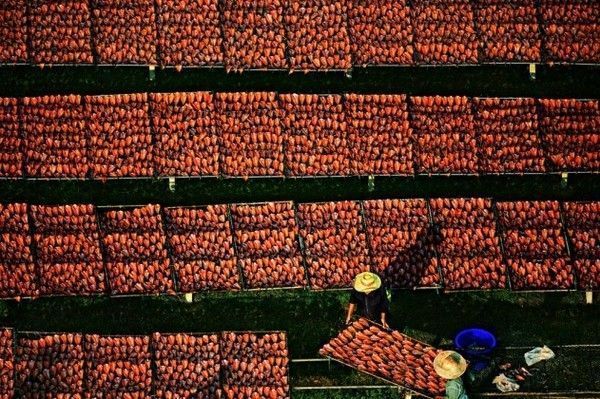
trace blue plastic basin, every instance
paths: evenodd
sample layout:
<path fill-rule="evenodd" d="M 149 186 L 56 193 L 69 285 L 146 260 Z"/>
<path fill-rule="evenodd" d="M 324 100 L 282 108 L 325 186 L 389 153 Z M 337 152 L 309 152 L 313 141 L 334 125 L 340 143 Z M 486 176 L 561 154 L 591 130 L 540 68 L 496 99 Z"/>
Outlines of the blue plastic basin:
<path fill-rule="evenodd" d="M 491 354 L 497 345 L 496 337 L 490 332 L 486 330 L 477 328 L 470 328 L 461 331 L 455 336 L 454 343 L 456 349 L 465 354 L 473 357 L 484 356 Z"/>

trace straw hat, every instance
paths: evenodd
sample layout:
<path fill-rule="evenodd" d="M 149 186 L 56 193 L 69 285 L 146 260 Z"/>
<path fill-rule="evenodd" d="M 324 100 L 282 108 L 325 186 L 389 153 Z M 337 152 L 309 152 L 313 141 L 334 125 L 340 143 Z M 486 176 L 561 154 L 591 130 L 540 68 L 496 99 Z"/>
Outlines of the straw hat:
<path fill-rule="evenodd" d="M 359 292 L 365 293 L 369 293 L 381 287 L 381 278 L 377 274 L 369 272 L 362 272 L 355 277 L 354 282 L 354 289 Z"/>
<path fill-rule="evenodd" d="M 466 372 L 467 362 L 458 352 L 448 350 L 440 352 L 435 358 L 433 364 L 436 373 L 443 378 L 450 380 L 458 378 Z"/>

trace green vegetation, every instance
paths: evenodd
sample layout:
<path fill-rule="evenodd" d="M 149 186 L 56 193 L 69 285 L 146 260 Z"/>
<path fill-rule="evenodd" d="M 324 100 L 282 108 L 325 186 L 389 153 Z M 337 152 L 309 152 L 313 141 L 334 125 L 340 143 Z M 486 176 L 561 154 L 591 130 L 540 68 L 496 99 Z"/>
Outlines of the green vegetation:
<path fill-rule="evenodd" d="M 322 391 L 306 391 L 294 392 L 294 399 L 397 399 L 405 397 L 393 389 L 383 388 L 375 391 L 355 390 Z"/>
<path fill-rule="evenodd" d="M 160 331 L 282 330 L 288 331 L 292 358 L 318 357 L 317 350 L 341 328 L 348 294 L 343 291 L 313 292 L 302 290 L 273 290 L 275 291 L 197 294 L 192 305 L 175 298 L 164 296 L 157 297 L 89 298 L 57 297 L 6 303 L 7 313 L 0 321 L 22 330 L 75 331 L 121 334 Z M 584 306 L 582 293 L 512 293 L 503 291 L 444 294 L 423 290 L 419 291 L 398 291 L 393 294 L 391 317 L 394 324 L 415 338 L 435 344 L 447 344 L 458 330 L 468 325 L 478 325 L 489 328 L 497 335 L 501 346 L 548 344 L 600 343 L 600 305 Z"/>
<path fill-rule="evenodd" d="M 575 199 L 580 200 L 600 198 L 600 175 L 596 174 L 569 175 L 568 185 L 562 187 L 560 175 L 494 176 L 465 176 L 376 177 L 374 191 L 368 192 L 368 181 L 367 177 L 286 179 L 224 179 L 209 178 L 201 179 L 178 179 L 175 193 L 169 192 L 167 181 L 155 179 L 133 180 L 112 180 L 105 183 L 97 181 L 30 181 L 0 180 L 0 202 L 19 201 L 48 204 L 89 202 L 98 205 L 109 205 L 159 203 L 166 205 L 192 205 L 234 202 L 253 202 L 283 200 L 293 200 L 301 202 L 349 199 L 472 196 L 492 196 L 497 199 L 521 198 L 528 199 Z"/>
<path fill-rule="evenodd" d="M 224 91 L 245 91 L 268 90 L 283 92 L 339 93 L 344 92 L 379 93 L 403 93 L 419 95 L 523 96 L 593 98 L 600 96 L 597 89 L 600 85 L 600 68 L 596 66 L 538 66 L 536 81 L 530 81 L 527 65 L 489 65 L 481 66 L 358 68 L 353 71 L 350 79 L 343 72 L 296 74 L 285 72 L 247 71 L 242 74 L 226 73 L 222 68 L 208 69 L 187 69 L 179 73 L 173 69 L 157 70 L 155 81 L 150 81 L 148 69 L 144 67 L 91 67 L 87 66 L 65 67 L 40 67 L 21 66 L 0 68 L 0 93 L 5 96 L 23 96 L 65 93 L 96 94 L 106 94 L 142 91 L 194 91 L 201 90 Z"/>

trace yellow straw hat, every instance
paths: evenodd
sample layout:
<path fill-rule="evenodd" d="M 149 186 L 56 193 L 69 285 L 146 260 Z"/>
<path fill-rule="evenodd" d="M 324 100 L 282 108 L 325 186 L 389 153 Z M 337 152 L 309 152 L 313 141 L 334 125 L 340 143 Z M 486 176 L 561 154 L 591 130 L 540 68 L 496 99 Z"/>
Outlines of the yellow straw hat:
<path fill-rule="evenodd" d="M 467 367 L 467 362 L 458 352 L 447 350 L 449 351 L 443 351 L 438 354 L 434 360 L 433 365 L 436 372 L 440 377 L 450 380 L 458 378 L 463 375 Z"/>
<path fill-rule="evenodd" d="M 355 277 L 354 282 L 354 289 L 359 292 L 365 293 L 369 293 L 381 287 L 381 278 L 377 274 L 369 272 L 362 272 Z"/>

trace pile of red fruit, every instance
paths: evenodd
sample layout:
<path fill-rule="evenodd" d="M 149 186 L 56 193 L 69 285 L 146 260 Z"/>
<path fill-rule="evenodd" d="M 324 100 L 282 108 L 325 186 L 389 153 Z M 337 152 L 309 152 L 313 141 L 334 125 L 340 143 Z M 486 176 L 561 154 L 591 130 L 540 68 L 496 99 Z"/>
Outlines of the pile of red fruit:
<path fill-rule="evenodd" d="M 189 176 L 218 175 L 219 171 L 219 137 L 216 130 L 214 115 L 213 95 L 209 92 L 183 93 L 150 93 L 154 136 L 155 140 L 153 156 L 157 174 L 161 176 Z"/>
<path fill-rule="evenodd" d="M 219 336 L 215 334 L 210 335 L 168 334 L 153 333 L 154 360 L 156 371 L 153 378 L 156 397 L 168 399 L 179 398 L 183 399 L 216 397 L 219 388 L 220 370 L 220 357 Z"/>
<path fill-rule="evenodd" d="M 417 54 L 417 62 L 421 64 L 461 64 L 478 62 L 478 43 L 474 26 L 473 12 L 469 0 L 422 0 L 412 3 L 411 15 L 414 33 L 414 43 Z"/>
<path fill-rule="evenodd" d="M 396 331 L 389 331 L 363 318 L 353 323 L 320 349 L 320 355 L 332 358 L 357 369 L 375 375 L 422 394 L 431 397 L 443 395 L 446 381 L 437 375 L 433 367 L 433 360 L 440 351 L 428 345 L 419 342 Z"/>
<path fill-rule="evenodd" d="M 6 328 L 0 328 L 0 399 L 12 399 L 14 396 L 14 379 L 15 359 L 13 349 L 14 344 L 13 335 L 13 330 Z"/>
<path fill-rule="evenodd" d="M 289 399 L 289 389 L 281 387 L 258 386 L 252 387 L 237 385 L 229 385 L 223 387 L 221 391 L 224 399 L 263 399 L 261 398 L 270 399 Z"/>
<path fill-rule="evenodd" d="M 224 39 L 225 65 L 228 71 L 241 71 L 245 69 L 279 69 L 287 67 L 286 52 L 286 33 L 283 21 L 285 1 L 281 0 L 264 1 L 248 0 L 226 0 L 221 3 Z"/>
<path fill-rule="evenodd" d="M 560 215 L 559 203 L 555 201 L 518 201 L 514 202 L 504 202 L 498 203 L 499 217 L 504 229 L 504 242 L 507 255 L 511 257 L 540 258 L 559 256 L 566 256 L 566 244 L 562 230 Z"/>
<path fill-rule="evenodd" d="M 560 216 L 559 203 L 555 201 L 540 202 L 536 201 L 519 201 L 515 202 L 503 202 L 498 204 L 501 222 L 504 228 L 504 242 L 507 254 L 512 257 L 516 256 L 528 258 L 542 258 L 567 255 L 565 241 Z M 522 217 L 526 214 L 526 219 Z"/>
<path fill-rule="evenodd" d="M 368 240 L 375 270 L 380 273 L 390 287 L 401 288 L 433 287 L 440 285 L 440 278 L 438 263 L 433 244 L 433 233 L 429 220 L 429 215 L 426 201 L 422 199 L 411 199 L 407 200 L 389 199 L 387 200 L 370 200 L 363 203 L 368 236 Z"/>
<path fill-rule="evenodd" d="M 33 260 L 31 248 L 31 239 L 26 204 L 18 203 L 0 204 L 0 298 L 11 298 L 23 296 L 37 296 L 38 293 L 36 271 Z"/>
<path fill-rule="evenodd" d="M 578 278 L 578 284 L 581 289 L 596 289 L 600 287 L 600 202 L 565 202 L 563 205 L 564 217 L 573 251 L 574 259 L 574 268 Z"/>
<path fill-rule="evenodd" d="M 355 201 L 342 201 L 338 202 L 298 204 L 298 218 L 300 233 L 305 245 L 305 257 L 310 279 L 310 284 L 313 289 L 321 289 L 347 287 L 351 286 L 354 277 L 361 272 L 370 270 L 370 261 L 360 204 Z"/>
<path fill-rule="evenodd" d="M 582 170 L 597 171 L 600 167 L 600 106 L 597 100 L 584 101 L 569 99 L 540 99 L 542 117 L 540 123 L 546 148 L 547 155 L 555 170 L 565 171 Z"/>
<path fill-rule="evenodd" d="M 295 214 L 292 202 L 270 202 L 262 204 L 231 205 L 231 212 L 235 234 L 238 256 L 243 269 L 245 283 L 248 288 L 287 287 L 306 286 L 306 281 L 302 258 L 298 243 L 298 228 L 295 221 Z"/>
<path fill-rule="evenodd" d="M 99 178 L 141 176 L 150 177 L 154 174 L 152 154 L 153 150 L 147 94 L 143 93 L 86 97 L 86 112 L 89 134 L 90 157 L 92 161 L 92 167 L 93 176 Z"/>
<path fill-rule="evenodd" d="M 103 225 L 102 229 L 106 268 L 108 273 L 111 292 L 115 294 L 146 294 L 171 292 L 173 288 L 170 265 L 165 246 L 165 236 L 163 232 L 160 205 L 148 205 L 142 207 L 105 211 L 102 220 Z"/>
<path fill-rule="evenodd" d="M 93 11 L 93 44 L 98 57 L 97 62 L 101 64 L 156 64 L 156 33 L 154 7 L 154 0 L 91 0 Z"/>
<path fill-rule="evenodd" d="M 467 257 L 477 255 L 496 257 L 500 254 L 500 249 L 491 207 L 491 200 L 480 198 L 462 198 L 444 199 L 438 198 L 430 201 L 433 216 L 436 227 L 436 236 L 437 250 L 441 257 Z M 484 276 L 473 275 L 472 277 L 484 279 Z M 472 273 L 477 272 L 472 269 Z"/>
<path fill-rule="evenodd" d="M 359 175 L 372 174 L 392 175 L 397 174 L 410 175 L 414 173 L 412 142 L 412 130 L 409 124 L 406 95 L 370 95 L 348 94 L 345 98 L 345 107 L 348 123 L 348 142 L 351 148 L 351 172 Z"/>
<path fill-rule="evenodd" d="M 205 290 L 240 290 L 237 260 L 234 251 L 232 234 L 226 205 L 212 205 L 207 207 L 189 208 L 164 208 L 168 242 L 175 271 L 177 275 L 179 292 L 195 292 Z"/>
<path fill-rule="evenodd" d="M 97 294 L 105 292 L 105 275 L 99 239 L 99 232 L 94 205 L 75 205 L 58 206 L 31 206 L 31 214 L 35 229 L 36 261 L 40 276 L 40 290 L 42 294 L 76 295 Z"/>
<path fill-rule="evenodd" d="M 353 60 L 353 64 L 362 66 L 371 65 L 404 65 L 413 64 L 413 31 L 410 16 L 410 9 L 406 0 L 379 0 L 375 1 L 361 0 L 356 0 L 349 11 L 348 20 Z"/>
<path fill-rule="evenodd" d="M 501 202 L 497 204 L 499 220 L 503 228 L 503 235 L 504 247 L 508 265 L 512 273 L 511 279 L 513 288 L 520 289 L 573 288 L 573 279 L 571 262 L 567 258 L 568 254 L 562 226 L 559 203 L 555 201 L 516 201 L 514 202 Z"/>
<path fill-rule="evenodd" d="M 18 100 L 15 98 L 0 98 L 0 177 L 21 177 L 23 174 L 23 167 L 24 155 L 22 149 L 23 142 L 19 125 Z"/>
<path fill-rule="evenodd" d="M 54 0 L 35 0 L 30 3 L 28 11 L 30 52 L 31 60 L 38 64 L 90 64 L 94 62 L 91 49 L 91 28 L 89 4 L 88 0 L 65 0 L 58 2 Z"/>
<path fill-rule="evenodd" d="M 476 27 L 481 43 L 480 50 L 480 57 L 482 61 L 497 62 L 539 62 L 541 58 L 541 43 L 537 13 L 536 0 L 477 0 L 474 5 Z"/>
<path fill-rule="evenodd" d="M 513 173 L 546 172 L 545 160 L 539 135 L 536 100 L 531 98 L 502 99 L 498 98 L 475 98 L 474 102 L 476 110 L 476 124 L 480 151 L 479 164 L 480 171 L 484 173 Z"/>
<path fill-rule="evenodd" d="M 350 41 L 347 24 L 347 14 L 352 7 L 351 0 L 289 0 L 285 18 L 289 62 L 291 70 L 313 70 L 350 69 L 352 66 Z"/>
<path fill-rule="evenodd" d="M 27 0 L 3 0 L 0 4 L 0 37 L 3 37 L 0 41 L 0 63 L 19 63 L 27 61 L 28 57 L 27 46 Z"/>
<path fill-rule="evenodd" d="M 578 284 L 579 288 L 584 289 L 597 289 L 600 285 L 600 259 L 596 258 L 594 259 L 575 259 L 573 263 L 574 269 L 578 279 Z"/>
<path fill-rule="evenodd" d="M 487 289 L 504 288 L 506 284 L 506 270 L 500 258 L 500 242 L 496 232 L 496 225 L 491 200 L 482 198 L 465 198 L 443 199 L 438 198 L 430 201 L 433 220 L 436 226 L 436 242 L 446 289 Z"/>
<path fill-rule="evenodd" d="M 283 94 L 279 96 L 284 112 L 284 123 L 286 138 L 286 165 L 291 176 L 340 175 L 350 175 L 350 162 L 351 152 L 347 134 L 347 124 L 341 95 Z"/>
<path fill-rule="evenodd" d="M 156 0 L 158 27 L 158 47 L 161 64 L 180 67 L 184 65 L 189 66 L 215 66 L 223 63 L 221 26 L 220 28 L 219 0 Z"/>
<path fill-rule="evenodd" d="M 51 96 L 24 98 L 23 127 L 26 139 L 26 168 L 28 176 L 48 178 L 59 178 L 72 177 L 83 178 L 87 177 L 89 166 L 86 125 L 83 105 L 81 97 L 77 95 L 69 95 L 67 96 Z"/>
<path fill-rule="evenodd" d="M 28 398 L 71 397 L 81 397 L 84 389 L 84 357 L 83 338 L 81 334 L 66 334 L 42 335 L 20 337 L 16 348 L 17 358 L 15 373 L 16 379 L 15 388 L 20 397 Z"/>
<path fill-rule="evenodd" d="M 513 288 L 518 290 L 525 289 L 571 289 L 574 285 L 571 262 L 566 258 L 546 258 L 537 260 L 519 259 L 507 259 L 507 264 L 512 273 L 511 280 Z"/>
<path fill-rule="evenodd" d="M 598 39 L 600 32 L 600 11 L 597 0 L 579 0 L 575 1 L 553 0 L 540 0 L 540 14 L 543 26 L 545 50 L 549 61 L 564 62 L 584 62 L 595 63 L 600 62 L 600 43 Z"/>
<path fill-rule="evenodd" d="M 474 118 L 471 111 L 471 101 L 466 97 L 449 97 L 435 96 L 433 97 L 411 97 L 410 109 L 416 145 L 415 150 L 416 168 L 418 173 L 478 173 L 477 147 Z"/>
<path fill-rule="evenodd" d="M 103 336 L 95 335 L 85 335 L 86 373 L 86 396 L 96 398 L 119 398 L 142 399 L 150 397 L 152 386 L 151 357 L 149 346 L 150 340 L 148 336 Z"/>
<path fill-rule="evenodd" d="M 223 174 L 230 176 L 282 176 L 284 172 L 283 155 L 283 137 L 281 125 L 281 114 L 278 106 L 276 92 L 243 92 L 241 93 L 217 93 L 217 97 L 220 122 L 219 127 L 221 140 L 220 157 Z"/>
<path fill-rule="evenodd" d="M 251 398 L 282 399 L 289 398 L 288 365 L 289 360 L 286 334 L 281 332 L 265 333 L 244 333 L 224 332 L 221 337 L 221 382 L 223 386 L 223 393 L 225 398 Z"/>

